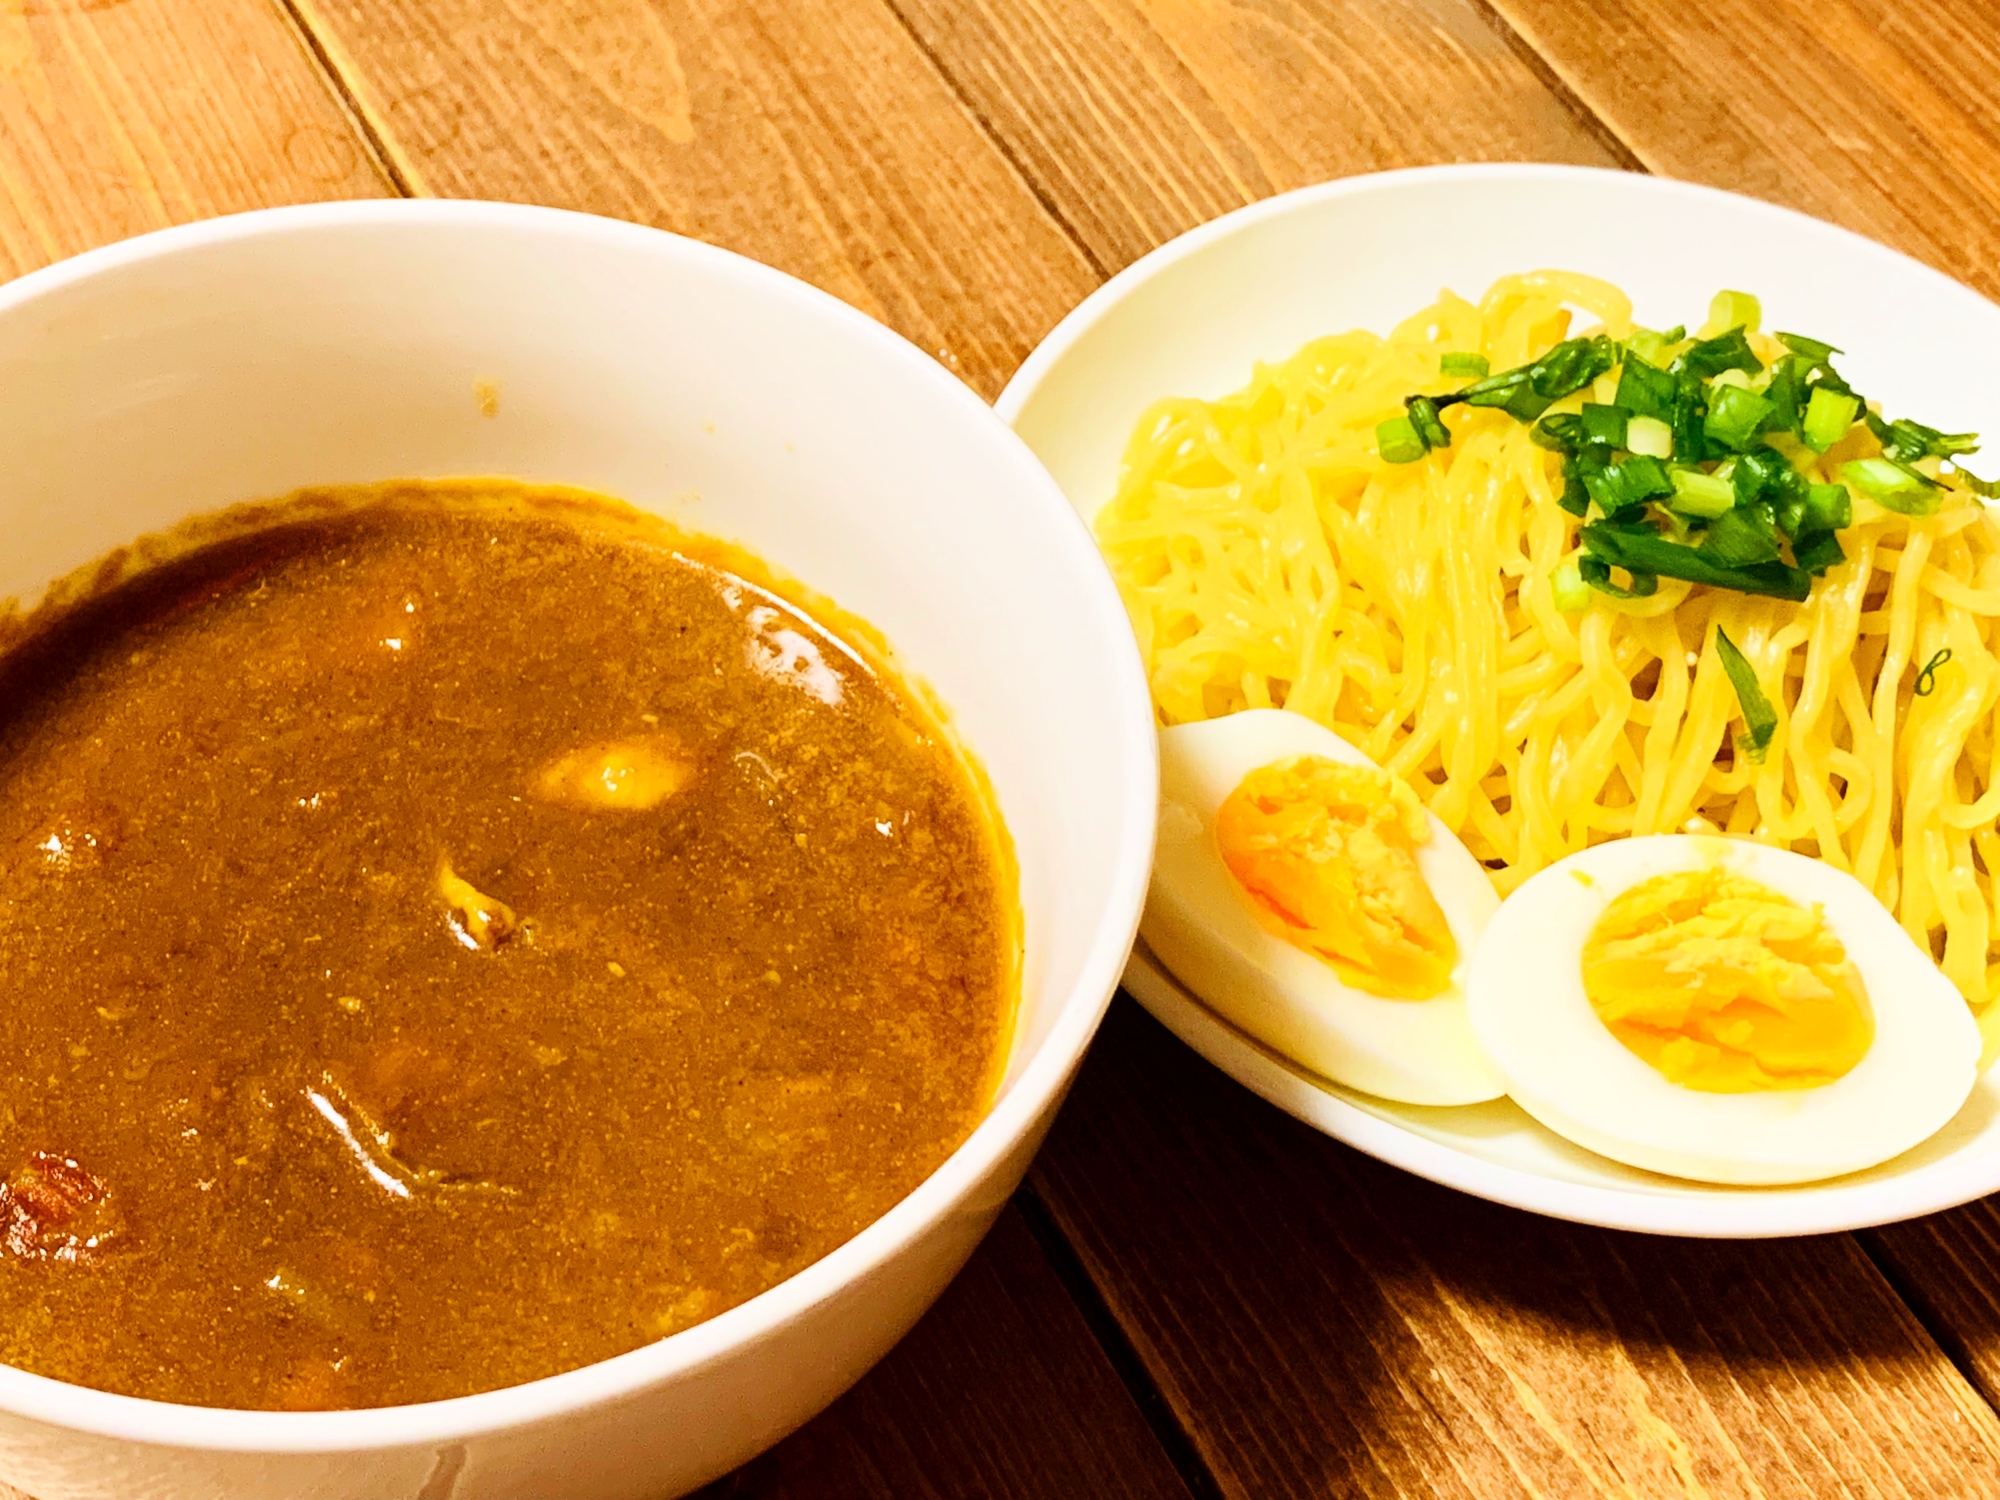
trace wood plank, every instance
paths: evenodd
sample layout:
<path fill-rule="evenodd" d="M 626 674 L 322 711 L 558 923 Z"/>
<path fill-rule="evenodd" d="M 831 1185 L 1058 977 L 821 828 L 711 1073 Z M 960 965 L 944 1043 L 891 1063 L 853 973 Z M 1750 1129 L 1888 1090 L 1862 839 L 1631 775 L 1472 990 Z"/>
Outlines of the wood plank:
<path fill-rule="evenodd" d="M 1674 1240 L 1591 1230 L 1508 1210 L 1419 1181 L 1318 1135 L 1239 1089 L 1121 998 L 1031 1178 L 1227 1495 L 1831 1496 L 1956 1496 L 2000 1490 L 2000 1421 L 1939 1351 L 1850 1236 L 1754 1243 Z"/>
<path fill-rule="evenodd" d="M 1889 1279 L 1989 1403 L 2000 1404 L 2000 1198 L 1988 1198 L 1948 1212 L 1869 1231 L 1859 1236 Z"/>
<path fill-rule="evenodd" d="M 702 1493 L 704 1500 L 801 1500 L 808 1496 L 838 1496 L 845 1500 L 1072 1500 L 1186 1500 L 1188 1492 L 1015 1209 L 1010 1207 L 969 1265 L 910 1336 L 836 1405 L 784 1443 Z"/>
<path fill-rule="evenodd" d="M 1618 159 L 1510 47 L 1476 0 L 1230 0 L 890 0 L 1033 182 L 1106 269 L 1115 270 L 1177 233 L 1268 194 L 1338 176 L 1427 163 L 1486 160 L 1540 160 L 1611 165 Z"/>
<path fill-rule="evenodd" d="M 1490 0 L 1578 98 L 1651 170 L 1752 194 L 1823 217 L 1903 249 L 1990 295 L 2000 295 L 2000 107 L 1990 83 L 2000 64 L 2000 28 L 1992 8 L 1941 0 L 1708 0 L 1698 5 L 1666 5 L 1647 0 L 1606 0 L 1585 7 L 1570 0 Z"/>
<path fill-rule="evenodd" d="M 1035 341 L 1097 281 L 1083 256 L 985 137 L 893 15 L 872 0 L 432 0 L 300 0 L 300 8 L 411 186 L 421 192 L 520 200 L 584 209 L 695 235 L 769 262 L 826 288 L 898 329 L 991 397 Z"/>
<path fill-rule="evenodd" d="M 91 4 L 68 0 L 0 0 L 0 280 L 131 234 L 218 214 L 293 202 L 380 195 L 388 188 L 369 151 L 282 10 L 271 0 L 121 0 Z"/>

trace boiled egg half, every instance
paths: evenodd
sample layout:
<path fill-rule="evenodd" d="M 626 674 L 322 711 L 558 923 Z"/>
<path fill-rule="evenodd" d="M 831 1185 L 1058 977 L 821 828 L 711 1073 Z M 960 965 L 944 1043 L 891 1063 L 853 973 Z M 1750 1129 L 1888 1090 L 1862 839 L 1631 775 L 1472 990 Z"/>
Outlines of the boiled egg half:
<path fill-rule="evenodd" d="M 1328 728 L 1284 710 L 1252 710 L 1161 731 L 1162 810 L 1155 867 L 1141 933 L 1159 959 L 1215 1011 L 1278 1053 L 1336 1082 L 1395 1101 L 1431 1105 L 1469 1104 L 1499 1097 L 1504 1085 L 1476 1042 L 1466 1011 L 1464 980 L 1473 951 L 1498 902 L 1486 872 L 1411 791 Z"/>
<path fill-rule="evenodd" d="M 1960 994 L 1866 887 L 1826 862 L 1747 841 L 1690 834 L 1608 841 L 1536 873 L 1510 896 L 1486 931 L 1467 983 L 1471 1025 L 1516 1102 L 1550 1130 L 1603 1156 L 1653 1171 L 1711 1183 L 1768 1185 L 1813 1181 L 1853 1172 L 1896 1157 L 1936 1132 L 1960 1109 L 1974 1085 L 1981 1048 L 1978 1027 Z"/>

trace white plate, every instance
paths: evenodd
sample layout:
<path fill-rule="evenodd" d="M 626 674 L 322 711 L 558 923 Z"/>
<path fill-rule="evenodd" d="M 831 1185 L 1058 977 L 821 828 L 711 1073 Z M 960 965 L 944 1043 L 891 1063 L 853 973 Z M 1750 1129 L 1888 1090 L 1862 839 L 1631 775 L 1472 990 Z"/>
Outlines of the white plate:
<path fill-rule="evenodd" d="M 2000 308 L 1937 272 L 1844 230 L 1734 194 L 1642 176 L 1565 166 L 1434 167 L 1344 180 L 1262 201 L 1184 235 L 1124 270 L 1070 314 L 1022 366 L 997 403 L 1087 519 L 1113 494 L 1119 456 L 1141 411 L 1162 395 L 1220 396 L 1245 384 L 1255 361 L 1284 358 L 1311 337 L 1361 326 L 1384 332 L 1447 287 L 1474 298 L 1498 275 L 1546 267 L 1584 271 L 1614 281 L 1632 294 L 1639 322 L 1660 327 L 1701 319 L 1716 289 L 1739 288 L 1762 298 L 1767 326 L 1804 332 L 1846 349 L 1842 371 L 1891 409 L 1951 429 L 1988 431 L 2000 453 L 2000 388 L 1989 351 L 2000 346 Z M 1692 1184 L 1623 1167 L 1563 1142 L 1506 1101 L 1454 1110 L 1397 1105 L 1342 1088 L 1282 1060 L 1204 1006 L 1141 949 L 1127 969 L 1126 986 L 1172 1031 L 1235 1079 L 1315 1128 L 1423 1177 L 1503 1203 L 1580 1222 L 1670 1234 L 1747 1237 L 1845 1230 L 1936 1211 L 2000 1189 L 2000 1079 L 1989 1074 L 1946 1130 L 1896 1161 L 1847 1178 L 1792 1188 L 1733 1189 Z"/>

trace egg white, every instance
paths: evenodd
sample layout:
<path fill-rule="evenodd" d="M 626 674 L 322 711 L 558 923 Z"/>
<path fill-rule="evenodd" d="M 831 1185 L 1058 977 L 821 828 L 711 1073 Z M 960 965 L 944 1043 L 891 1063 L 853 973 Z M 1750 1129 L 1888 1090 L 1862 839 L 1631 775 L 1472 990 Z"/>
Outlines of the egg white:
<path fill-rule="evenodd" d="M 1434 816 L 1429 839 L 1415 850 L 1416 859 L 1457 943 L 1460 959 L 1445 993 L 1425 1001 L 1379 997 L 1350 987 L 1331 966 L 1276 936 L 1259 923 L 1251 898 L 1222 861 L 1213 823 L 1221 803 L 1253 769 L 1290 756 L 1310 754 L 1353 765 L 1374 766 L 1368 757 L 1316 722 L 1283 710 L 1250 710 L 1214 720 L 1167 728 L 1160 733 L 1162 808 L 1155 866 L 1141 933 L 1158 958 L 1211 1008 L 1270 1048 L 1329 1079 L 1387 1099 L 1413 1104 L 1455 1105 L 1489 1101 L 1504 1092 L 1501 1078 L 1484 1056 L 1468 1021 L 1464 997 L 1466 970 L 1483 928 L 1499 904 L 1486 872 Z"/>
<path fill-rule="evenodd" d="M 1516 1102 L 1548 1128 L 1583 1147 L 1632 1166 L 1699 1181 L 1744 1185 L 1799 1184 L 1854 1172 L 1898 1156 L 1939 1130 L 1962 1106 L 1976 1080 L 1980 1035 L 1964 999 L 1877 899 L 1854 878 L 1821 861 L 1748 841 L 1709 836 L 1665 835 L 1606 842 L 1538 872 L 1508 898 L 1488 928 L 1471 967 L 1467 1001 L 1473 1028 Z M 1808 907 L 1817 904 L 1862 977 L 1874 1015 L 1875 1035 L 1867 1054 L 1843 1077 L 1817 1088 L 1732 1094 L 1697 1091 L 1672 1082 L 1622 1044 L 1591 1007 L 1583 985 L 1581 954 L 1586 937 L 1612 899 L 1651 877 L 1718 864 Z"/>

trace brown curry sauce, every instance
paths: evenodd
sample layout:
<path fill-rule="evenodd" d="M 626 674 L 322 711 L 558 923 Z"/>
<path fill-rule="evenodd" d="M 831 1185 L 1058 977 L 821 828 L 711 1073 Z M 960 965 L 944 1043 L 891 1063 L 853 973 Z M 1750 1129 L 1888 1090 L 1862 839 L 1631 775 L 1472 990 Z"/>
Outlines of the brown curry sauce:
<path fill-rule="evenodd" d="M 1012 1026 L 1018 941 L 1006 844 L 980 785 L 921 702 L 856 637 L 851 645 L 773 589 L 754 560 L 558 496 L 499 486 L 400 487 L 228 535 L 60 610 L 0 660 L 0 1363 L 81 1384 L 169 1401 L 238 1407 L 325 1408 L 426 1401 L 522 1382 L 631 1350 L 754 1296 L 856 1234 L 936 1169 L 986 1109 Z"/>

